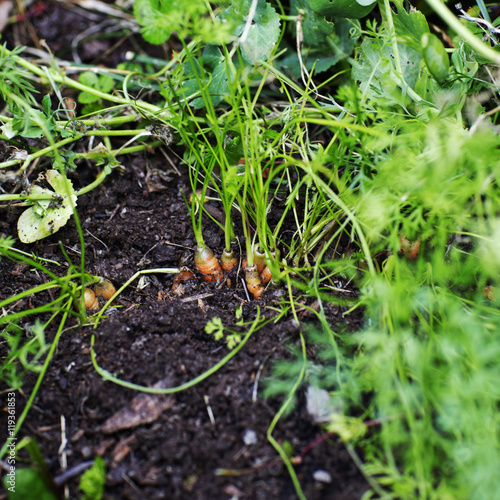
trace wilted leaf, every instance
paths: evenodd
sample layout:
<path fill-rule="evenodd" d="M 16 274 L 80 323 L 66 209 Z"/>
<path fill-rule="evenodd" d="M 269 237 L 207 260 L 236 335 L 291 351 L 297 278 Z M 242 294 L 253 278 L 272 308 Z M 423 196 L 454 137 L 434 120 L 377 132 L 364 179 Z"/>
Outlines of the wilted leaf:
<path fill-rule="evenodd" d="M 110 434 L 120 430 L 132 428 L 154 422 L 158 419 L 163 412 L 173 406 L 175 399 L 171 396 L 158 395 L 142 393 L 132 399 L 130 404 L 121 409 L 108 419 L 101 428 L 102 433 Z M 163 380 L 154 385 L 155 388 L 163 387 L 167 382 Z"/>
<path fill-rule="evenodd" d="M 74 193 L 74 189 L 70 180 L 66 179 L 56 170 L 50 170 L 45 173 L 46 180 L 54 189 L 54 191 L 37 186 L 33 186 L 31 190 L 31 194 L 44 194 L 52 198 L 44 200 L 36 200 L 33 206 L 24 211 L 21 215 L 18 221 L 18 231 L 19 239 L 24 243 L 31 243 L 44 238 L 56 232 L 67 223 L 73 212 L 73 206 L 76 206 L 77 197 Z"/>

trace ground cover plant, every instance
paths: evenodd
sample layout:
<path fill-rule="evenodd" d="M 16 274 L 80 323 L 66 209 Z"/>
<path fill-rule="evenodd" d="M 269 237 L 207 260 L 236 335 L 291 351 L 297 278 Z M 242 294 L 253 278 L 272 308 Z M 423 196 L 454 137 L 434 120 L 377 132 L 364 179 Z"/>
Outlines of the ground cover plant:
<path fill-rule="evenodd" d="M 449 8 L 438 0 L 415 6 L 397 1 L 237 0 L 218 2 L 138 0 L 62 7 L 56 2 L 18 3 L 20 18 L 10 21 L 0 53 L 1 139 L 5 154 L 0 165 L 0 261 L 3 290 L 0 296 L 2 402 L 8 434 L 0 450 L 7 498 L 24 498 L 28 490 L 44 498 L 136 498 L 140 489 L 151 498 L 320 498 L 495 499 L 499 466 L 499 245 L 498 23 L 495 6 L 478 4 Z M 86 9 L 91 24 L 65 48 L 33 38 L 32 16 L 41 20 Z M 30 26 L 34 47 L 16 42 L 19 26 Z M 76 410 L 70 416 L 55 402 L 57 394 Z M 100 8 L 109 18 L 94 27 Z M 105 55 L 91 50 L 107 41 Z"/>

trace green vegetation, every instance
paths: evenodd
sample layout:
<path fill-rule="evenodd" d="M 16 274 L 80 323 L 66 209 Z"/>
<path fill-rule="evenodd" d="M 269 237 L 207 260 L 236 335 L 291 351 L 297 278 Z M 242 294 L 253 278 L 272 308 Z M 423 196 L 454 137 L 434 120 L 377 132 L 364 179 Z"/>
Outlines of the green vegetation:
<path fill-rule="evenodd" d="M 285 394 L 284 402 L 267 435 L 287 465 L 299 498 L 304 498 L 290 455 L 271 435 L 278 420 L 291 410 L 299 386 L 326 388 L 331 400 L 324 428 L 340 436 L 373 488 L 366 498 L 441 499 L 489 499 L 497 496 L 500 440 L 500 312 L 500 241 L 499 134 L 497 25 L 482 1 L 467 19 L 458 20 L 439 0 L 427 1 L 443 21 L 440 32 L 433 31 L 424 15 L 401 1 L 338 1 L 338 8 L 319 0 L 292 0 L 289 9 L 279 2 L 240 0 L 220 2 L 137 0 L 133 12 L 146 40 L 157 45 L 173 37 L 179 48 L 172 60 L 151 70 L 139 61 L 132 69 L 92 68 L 74 80 L 65 75 L 55 58 L 47 68 L 28 61 L 20 50 L 0 49 L 0 93 L 7 104 L 0 137 L 18 150 L 0 168 L 21 177 L 35 158 L 50 158 L 52 168 L 44 173 L 52 190 L 34 182 L 23 194 L 0 194 L 0 201 L 28 207 L 19 220 L 19 240 L 30 243 L 58 231 L 77 210 L 77 197 L 95 188 L 121 166 L 116 156 L 174 141 L 184 147 L 183 162 L 189 170 L 193 196 L 187 200 L 199 253 L 207 249 L 203 236 L 207 199 L 219 201 L 225 220 L 212 220 L 224 229 L 224 249 L 213 249 L 233 257 L 238 247 L 236 234 L 244 233 L 247 288 L 257 301 L 265 292 L 262 273 L 267 266 L 273 281 L 289 288 L 278 315 L 295 314 L 298 295 L 316 296 L 319 329 L 300 335 L 301 348 L 294 362 L 276 364 L 266 387 L 267 396 Z M 61 278 L 33 256 L 16 251 L 13 239 L 0 239 L 0 255 L 15 262 L 24 262 L 44 273 L 51 281 L 0 303 L 0 310 L 30 294 L 54 288 L 60 295 L 42 307 L 4 314 L 0 320 L 10 353 L 0 369 L 0 377 L 11 387 L 20 388 L 25 370 L 39 371 L 38 388 L 70 314 L 82 325 L 88 320 L 80 298 L 83 287 L 98 280 L 85 273 L 83 234 L 80 229 L 81 261 Z M 205 330 L 235 349 L 211 370 L 181 387 L 153 391 L 164 394 L 188 388 L 217 370 L 243 347 L 250 334 L 265 323 L 258 318 L 241 324 L 249 333 L 232 330 L 214 318 Z M 328 323 L 323 308 L 328 301 L 364 311 L 364 328 L 352 334 Z M 101 175 L 77 193 L 65 175 L 80 157 L 105 165 Z M 75 153 L 68 147 L 88 136 L 103 140 L 88 154 Z M 65 87 L 78 91 L 83 110 L 68 110 L 61 92 Z M 20 138 L 45 138 L 47 147 L 29 152 L 22 149 Z M 143 84 L 154 92 L 154 104 L 130 97 Z M 99 366 L 92 350 L 95 369 L 108 380 L 140 390 L 148 389 L 121 381 Z M 58 98 L 36 100 L 37 79 Z M 43 332 L 58 320 L 56 339 L 48 346 Z M 320 361 L 307 360 L 307 344 L 321 348 Z M 28 338 L 19 322 L 27 315 L 35 317 Z M 346 299 L 339 290 L 350 285 L 360 297 Z M 111 137 L 126 138 L 125 145 L 113 150 Z M 269 213 L 280 205 L 278 222 L 269 223 Z M 51 318 L 44 323 L 36 317 L 47 312 Z"/>

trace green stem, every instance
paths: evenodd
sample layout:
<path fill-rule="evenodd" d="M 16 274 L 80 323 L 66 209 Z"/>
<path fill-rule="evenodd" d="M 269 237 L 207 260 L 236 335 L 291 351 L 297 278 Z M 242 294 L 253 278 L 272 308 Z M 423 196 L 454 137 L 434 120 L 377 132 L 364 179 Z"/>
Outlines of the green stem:
<path fill-rule="evenodd" d="M 302 490 L 296 473 L 286 452 L 272 435 L 272 433 L 278 422 L 292 401 L 305 376 L 307 359 L 306 354 L 306 345 L 302 333 L 300 333 L 300 337 L 302 350 L 302 364 L 300 372 L 291 390 L 286 399 L 274 417 L 267 431 L 267 438 L 278 453 L 282 459 L 286 467 L 294 485 L 297 495 L 300 500 L 307 500 Z"/>
<path fill-rule="evenodd" d="M 478 38 L 465 26 L 458 19 L 446 6 L 441 0 L 426 0 L 429 5 L 450 27 L 454 31 L 468 43 L 476 52 L 492 62 L 496 64 L 500 64 L 500 54 L 485 44 Z"/>
<path fill-rule="evenodd" d="M 140 100 L 133 101 L 129 99 L 123 98 L 103 92 L 82 84 L 81 83 L 66 76 L 61 73 L 56 71 L 52 68 L 46 68 L 54 82 L 76 89 L 80 91 L 89 93 L 101 99 L 119 104 L 135 107 L 148 111 L 154 114 L 158 114 L 163 111 L 163 108 L 157 106 Z M 45 71 L 34 64 L 18 56 L 13 56 L 19 65 L 24 67 L 36 75 L 44 80 L 48 77 Z M 5 53 L 11 53 L 7 49 Z"/>
<path fill-rule="evenodd" d="M 403 75 L 397 42 L 393 18 L 389 0 L 379 0 L 380 4 L 379 7 L 381 11 L 385 12 L 385 16 L 390 37 L 392 41 L 392 48 L 394 53 L 394 57 L 396 68 L 397 73 L 399 78 L 403 78 Z M 383 9 L 381 8 L 383 4 Z"/>
<path fill-rule="evenodd" d="M 257 314 L 255 319 L 251 325 L 249 330 L 239 345 L 235 348 L 221 360 L 209 369 L 193 379 L 185 383 L 175 387 L 169 388 L 158 388 L 143 386 L 122 380 L 114 376 L 108 371 L 100 367 L 97 362 L 94 346 L 95 342 L 95 335 L 93 334 L 91 340 L 91 354 L 92 362 L 97 373 L 102 376 L 105 381 L 110 381 L 118 385 L 131 389 L 152 394 L 170 394 L 182 391 L 192 387 L 206 379 L 219 370 L 223 366 L 229 362 L 243 347 L 256 330 L 260 320 L 260 310 L 257 306 Z"/>
<path fill-rule="evenodd" d="M 241 214 L 242 222 L 242 227 L 244 235 L 247 258 L 247 266 L 253 266 L 253 259 L 252 242 L 250 236 L 248 217 L 245 206 L 244 201 L 246 198 L 246 189 L 247 185 L 245 181 L 244 191 L 242 195 L 237 196 Z"/>
<path fill-rule="evenodd" d="M 160 273 L 169 274 L 174 274 L 180 272 L 180 269 L 176 268 L 158 268 L 154 269 L 141 270 L 137 272 L 125 283 L 120 287 L 110 299 L 106 302 L 97 315 L 94 324 L 94 328 L 96 328 L 102 316 L 107 309 L 110 305 L 123 291 L 126 288 L 137 278 L 141 275 L 146 274 Z"/>
<path fill-rule="evenodd" d="M 56 334 L 37 380 L 28 400 L 20 416 L 17 420 L 13 436 L 9 436 L 14 439 L 17 435 L 33 403 L 36 396 L 41 385 L 58 344 L 60 337 L 61 336 L 73 301 L 70 299 L 63 308 L 64 312 Z M 7 439 L 0 450 L 0 458 L 4 457 L 10 440 Z"/>
<path fill-rule="evenodd" d="M 112 167 L 108 165 L 103 169 L 103 171 L 99 173 L 94 181 L 77 192 L 75 194 L 77 197 L 87 193 L 94 189 L 102 183 L 112 171 Z"/>
<path fill-rule="evenodd" d="M 76 141 L 82 138 L 86 134 L 80 133 L 74 136 L 67 138 L 56 143 L 54 143 L 47 147 L 39 150 L 27 156 L 24 160 L 12 160 L 4 162 L 0 164 L 0 168 L 6 168 L 19 163 L 23 161 L 23 165 L 21 168 L 21 172 L 25 170 L 31 164 L 33 160 L 40 157 L 45 156 L 57 150 L 61 147 L 65 145 Z"/>

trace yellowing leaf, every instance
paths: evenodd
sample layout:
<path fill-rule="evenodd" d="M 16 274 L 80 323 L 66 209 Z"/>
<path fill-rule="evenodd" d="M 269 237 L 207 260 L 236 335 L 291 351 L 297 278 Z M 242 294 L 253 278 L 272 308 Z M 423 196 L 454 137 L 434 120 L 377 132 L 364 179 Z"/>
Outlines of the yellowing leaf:
<path fill-rule="evenodd" d="M 24 243 L 32 243 L 48 236 L 56 232 L 67 223 L 73 212 L 73 206 L 76 206 L 77 197 L 74 193 L 72 182 L 66 179 L 56 170 L 50 170 L 45 173 L 46 180 L 53 188 L 56 192 L 37 186 L 33 186 L 31 190 L 31 194 L 52 196 L 52 199 L 35 200 L 33 205 L 22 213 L 18 221 L 18 231 L 19 239 Z"/>

